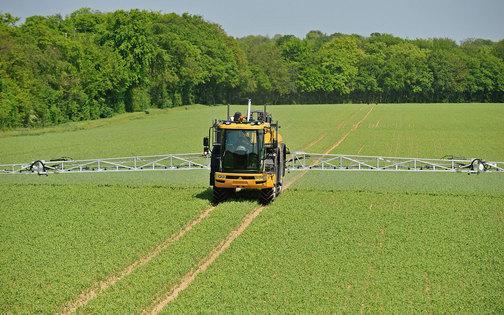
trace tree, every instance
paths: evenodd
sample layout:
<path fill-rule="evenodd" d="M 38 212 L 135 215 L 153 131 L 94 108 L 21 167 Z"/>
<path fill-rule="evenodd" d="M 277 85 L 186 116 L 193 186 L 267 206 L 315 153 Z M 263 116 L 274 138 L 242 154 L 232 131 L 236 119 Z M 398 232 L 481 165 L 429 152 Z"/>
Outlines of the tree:
<path fill-rule="evenodd" d="M 495 44 L 493 48 L 493 54 L 497 57 L 504 61 L 504 40 L 501 40 Z"/>
<path fill-rule="evenodd" d="M 252 97 L 256 103 L 423 102 L 504 101 L 504 41 L 495 42 L 483 39 L 468 39 L 459 45 L 449 38 L 434 38 L 409 40 L 388 34 L 374 33 L 367 37 L 337 33 L 327 35 L 319 31 L 309 31 L 303 39 L 292 35 L 268 37 L 252 36 L 236 39 L 226 34 L 220 25 L 205 21 L 201 16 L 136 10 L 103 13 L 82 7 L 64 18 L 60 15 L 28 17 L 23 23 L 8 13 L 0 13 L 0 128 L 43 126 L 71 121 L 102 118 L 126 111 L 140 111 L 152 106 L 163 108 L 195 103 L 209 104 L 243 102 L 245 98 Z"/>
<path fill-rule="evenodd" d="M 0 25 L 9 26 L 14 26 L 19 20 L 19 18 L 17 17 L 12 16 L 10 13 L 4 13 L 0 12 Z"/>
<path fill-rule="evenodd" d="M 433 78 L 432 74 L 427 66 L 427 59 L 428 51 L 421 49 L 410 43 L 399 43 L 399 44 L 388 46 L 385 50 L 385 62 L 380 77 L 381 84 L 386 97 L 388 101 L 398 102 L 405 101 L 418 101 L 422 99 L 422 96 L 431 91 Z"/>
<path fill-rule="evenodd" d="M 358 46 L 358 42 L 355 38 L 344 36 L 346 37 L 336 37 L 326 43 L 321 47 L 316 56 L 324 82 L 322 88 L 326 92 L 334 92 L 340 95 L 345 95 L 350 94 L 355 83 L 355 79 L 358 72 L 358 64 L 363 55 L 363 51 Z"/>
<path fill-rule="evenodd" d="M 275 103 L 284 96 L 293 92 L 294 87 L 290 71 L 289 73 L 288 63 L 282 58 L 281 51 L 274 41 L 266 37 L 260 36 L 249 36 L 240 40 L 241 47 L 243 48 L 248 58 L 248 62 L 251 68 L 253 79 L 254 77 L 256 89 L 252 95 L 261 102 Z"/>
<path fill-rule="evenodd" d="M 355 100 L 368 103 L 381 101 L 381 96 L 383 89 L 379 80 L 383 76 L 382 72 L 385 62 L 385 53 L 386 45 L 381 42 L 376 42 L 374 43 L 364 43 L 363 48 L 365 52 L 358 64 L 358 72 L 355 81 L 354 90 L 355 96 Z"/>
<path fill-rule="evenodd" d="M 464 54 L 464 60 L 468 66 L 468 74 L 465 89 L 466 99 L 473 101 L 495 101 L 500 102 L 503 100 L 504 86 L 504 62 L 492 54 L 492 47 L 488 46 L 484 47 L 480 46 L 477 51 L 474 51 L 470 54 Z"/>
<path fill-rule="evenodd" d="M 468 74 L 468 69 L 466 64 L 461 56 L 461 53 L 453 50 L 435 50 L 430 53 L 427 60 L 428 66 L 433 75 L 432 90 L 432 94 L 431 99 L 437 102 L 448 102 L 459 101 L 463 99 L 463 94 Z"/>

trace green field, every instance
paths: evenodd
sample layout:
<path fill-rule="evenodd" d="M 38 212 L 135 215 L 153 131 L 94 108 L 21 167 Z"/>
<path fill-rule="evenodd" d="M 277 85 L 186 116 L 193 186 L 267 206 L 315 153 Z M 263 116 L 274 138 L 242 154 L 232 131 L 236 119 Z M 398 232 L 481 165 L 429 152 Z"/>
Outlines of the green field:
<path fill-rule="evenodd" d="M 252 223 L 208 269 L 197 276 L 192 284 L 165 308 L 163 312 L 361 312 L 503 312 L 504 302 L 504 174 L 464 174 L 321 172 L 314 171 L 304 176 L 259 215 Z M 0 313 L 60 312 L 82 292 L 111 275 L 118 274 L 209 208 L 210 192 L 205 171 L 143 173 L 32 175 L 0 175 Z M 381 104 L 377 105 L 320 105 L 270 106 L 273 117 L 281 122 L 284 138 L 291 150 L 324 152 L 348 134 L 332 153 L 438 158 L 449 155 L 504 161 L 504 107 L 500 104 Z M 8 131 L 0 134 L 0 164 L 68 156 L 73 159 L 201 151 L 201 139 L 207 132 L 212 119 L 225 116 L 226 107 L 189 106 L 182 108 L 121 115 L 110 119 L 70 124 L 43 129 Z M 241 193 L 236 199 L 218 206 L 207 217 L 178 240 L 78 309 L 82 313 L 137 313 L 147 310 L 168 292 L 239 225 L 243 218 L 259 204 L 247 194 Z M 286 179 L 290 180 L 300 173 L 293 172 Z"/>

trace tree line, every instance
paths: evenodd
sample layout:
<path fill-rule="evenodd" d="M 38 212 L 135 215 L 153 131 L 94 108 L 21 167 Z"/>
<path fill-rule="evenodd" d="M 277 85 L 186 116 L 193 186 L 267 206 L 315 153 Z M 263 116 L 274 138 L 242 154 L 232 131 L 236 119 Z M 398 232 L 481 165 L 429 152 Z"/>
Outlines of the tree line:
<path fill-rule="evenodd" d="M 409 40 L 386 34 L 374 33 L 367 37 L 337 33 L 329 35 L 313 30 L 303 38 L 290 35 L 269 37 L 249 36 L 237 39 L 227 35 L 219 25 L 205 21 L 202 17 L 188 14 L 182 15 L 136 10 L 101 13 L 84 7 L 66 16 L 31 16 L 21 23 L 9 13 L 0 13 L 0 128 L 43 126 L 66 122 L 108 117 L 117 113 L 146 110 L 150 107 L 164 108 L 196 103 L 207 104 L 243 103 L 246 98 L 252 97 L 255 103 L 330 103 L 357 102 L 361 103 L 394 102 L 504 102 L 504 41 L 495 42 L 482 39 L 470 39 L 458 44 L 453 40 L 442 38 Z"/>

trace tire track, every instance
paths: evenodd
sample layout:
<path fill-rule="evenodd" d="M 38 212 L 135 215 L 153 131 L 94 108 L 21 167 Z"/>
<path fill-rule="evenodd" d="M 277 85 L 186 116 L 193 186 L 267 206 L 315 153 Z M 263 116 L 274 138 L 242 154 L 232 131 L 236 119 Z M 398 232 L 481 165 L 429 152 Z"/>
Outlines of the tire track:
<path fill-rule="evenodd" d="M 143 314 L 157 314 L 177 298 L 179 294 L 189 287 L 199 274 L 206 271 L 217 259 L 225 251 L 230 247 L 234 240 L 242 234 L 248 227 L 260 214 L 267 206 L 259 206 L 250 211 L 237 227 L 227 235 L 225 239 L 220 243 L 203 259 L 199 263 L 196 268 L 184 275 L 178 284 L 171 288 L 169 292 L 157 300 L 150 306 L 141 313 Z M 340 145 L 347 138 L 349 134 L 357 129 L 373 110 L 375 106 L 373 106 L 360 121 L 353 125 L 351 129 L 346 133 L 334 144 L 322 154 L 327 154 Z M 308 170 L 304 170 L 298 175 L 284 185 L 284 190 L 286 190 L 304 176 Z"/>
<path fill-rule="evenodd" d="M 313 141 L 306 146 L 304 150 L 306 150 L 315 145 L 325 138 L 326 136 L 325 132 L 324 134 L 323 132 L 320 137 L 316 140 Z"/>
<path fill-rule="evenodd" d="M 373 106 L 360 121 L 353 125 L 351 129 L 345 134 L 337 140 L 337 142 L 333 144 L 330 148 L 323 153 L 324 154 L 328 154 L 342 143 L 345 141 L 349 134 L 357 129 L 369 115 L 376 105 L 373 105 Z M 304 170 L 300 171 L 299 175 L 295 177 L 289 182 L 284 185 L 284 189 L 286 189 L 296 182 L 305 175 L 308 171 L 309 170 Z M 314 161 L 313 161 L 310 167 L 315 165 L 320 162 L 320 158 Z"/>
<path fill-rule="evenodd" d="M 213 263 L 232 243 L 235 239 L 243 233 L 254 220 L 267 206 L 259 206 L 247 214 L 238 227 L 229 233 L 227 237 L 218 245 L 200 262 L 195 270 L 192 270 L 184 276 L 180 282 L 170 291 L 168 295 L 159 300 L 147 311 L 142 312 L 142 314 L 157 314 L 167 305 L 177 298 L 180 293 L 190 286 L 190 285 L 195 279 L 197 275 L 207 270 Z"/>
<path fill-rule="evenodd" d="M 336 148 L 342 143 L 343 143 L 350 134 L 354 131 L 358 129 L 363 122 L 375 108 L 375 106 L 374 104 L 362 119 L 352 126 L 352 128 L 339 139 L 336 143 L 323 153 L 323 154 L 327 154 L 334 150 Z"/>
<path fill-rule="evenodd" d="M 119 272 L 110 275 L 79 294 L 75 299 L 65 304 L 61 314 L 70 314 L 75 312 L 79 308 L 85 305 L 95 298 L 101 293 L 122 279 L 126 277 L 140 267 L 146 264 L 159 255 L 159 254 L 181 238 L 210 215 L 215 208 L 215 206 L 211 206 L 200 213 L 198 217 L 190 221 L 181 229 L 157 245 L 144 255 Z"/>
<path fill-rule="evenodd" d="M 363 144 L 358 151 L 357 154 L 360 154 L 365 146 L 365 144 Z"/>
<path fill-rule="evenodd" d="M 119 272 L 111 274 L 106 278 L 93 285 L 79 294 L 74 300 L 66 303 L 61 312 L 61 314 L 70 314 L 75 312 L 79 308 L 85 305 L 95 298 L 104 291 L 132 273 L 137 269 L 146 264 L 156 257 L 173 243 L 177 241 L 190 231 L 195 226 L 202 222 L 207 217 L 208 217 L 215 207 L 211 207 L 206 209 L 195 219 L 186 224 L 186 226 L 166 239 L 161 243 L 157 245 L 147 253 Z M 315 145 L 326 137 L 326 134 L 321 134 L 320 138 L 310 143 L 308 147 Z M 293 183 L 301 177 L 295 178 L 284 186 L 286 189 Z M 249 215 L 259 209 L 255 208 Z M 356 113 L 354 113 L 349 117 L 351 118 Z M 261 209 L 256 216 L 263 210 Z M 240 232 L 236 237 L 242 233 Z M 245 219 L 249 216 L 247 215 Z"/>
<path fill-rule="evenodd" d="M 347 117 L 346 118 L 339 122 L 335 129 L 338 130 L 340 130 L 347 122 L 352 120 L 352 119 L 355 115 L 359 114 L 362 109 L 363 108 L 359 108 L 359 110 L 354 111 Z M 303 148 L 303 150 L 307 150 L 318 143 L 322 140 L 327 137 L 327 133 L 325 132 L 323 132 L 318 139 L 315 140 L 309 143 L 308 145 Z"/>

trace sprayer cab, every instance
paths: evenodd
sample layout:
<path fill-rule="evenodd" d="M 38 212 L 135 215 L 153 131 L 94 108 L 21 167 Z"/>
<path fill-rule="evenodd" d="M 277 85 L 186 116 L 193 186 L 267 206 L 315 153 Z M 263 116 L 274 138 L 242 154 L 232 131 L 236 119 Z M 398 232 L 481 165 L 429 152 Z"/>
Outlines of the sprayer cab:
<path fill-rule="evenodd" d="M 237 111 L 233 116 L 229 116 L 229 105 L 227 120 L 215 120 L 209 130 L 209 134 L 203 141 L 205 154 L 211 154 L 210 184 L 213 188 L 213 203 L 218 203 L 226 199 L 238 189 L 252 189 L 259 190 L 259 200 L 264 204 L 271 202 L 280 192 L 283 184 L 282 179 L 285 173 L 285 163 L 287 150 L 280 133 L 278 122 L 273 123 L 271 115 L 267 113 L 265 108 L 261 111 L 252 111 L 250 102 L 246 117 Z"/>

